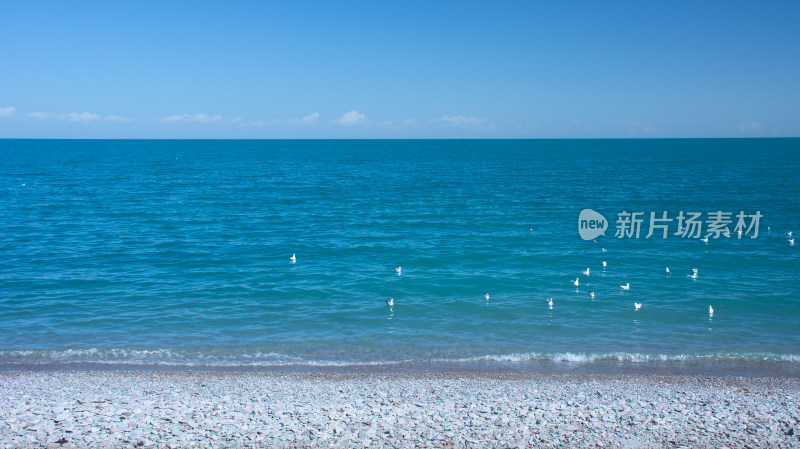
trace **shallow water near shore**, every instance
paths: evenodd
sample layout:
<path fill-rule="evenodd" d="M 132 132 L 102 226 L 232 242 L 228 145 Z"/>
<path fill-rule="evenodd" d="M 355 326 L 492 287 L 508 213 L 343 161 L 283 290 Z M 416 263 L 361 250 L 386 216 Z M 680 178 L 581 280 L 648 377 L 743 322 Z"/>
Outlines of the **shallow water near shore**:
<path fill-rule="evenodd" d="M 100 368 L 134 366 L 180 369 L 332 369 L 364 366 L 377 371 L 451 369 L 592 372 L 667 369 L 796 376 L 800 369 L 800 246 L 791 246 L 786 232 L 800 230 L 800 139 L 704 139 L 690 140 L 445 141 L 135 141 L 1 140 L 0 148 L 0 367 L 94 365 Z M 702 241 L 677 235 L 673 220 L 668 237 L 646 236 L 651 212 L 676 218 L 679 212 L 732 212 L 731 232 L 738 213 L 761 214 L 758 232 Z M 582 209 L 595 209 L 609 221 L 609 229 L 594 242 L 579 238 L 578 217 Z M 621 212 L 644 212 L 640 238 L 614 238 L 616 221 Z M 697 279 L 688 278 L 692 268 L 700 270 Z"/>

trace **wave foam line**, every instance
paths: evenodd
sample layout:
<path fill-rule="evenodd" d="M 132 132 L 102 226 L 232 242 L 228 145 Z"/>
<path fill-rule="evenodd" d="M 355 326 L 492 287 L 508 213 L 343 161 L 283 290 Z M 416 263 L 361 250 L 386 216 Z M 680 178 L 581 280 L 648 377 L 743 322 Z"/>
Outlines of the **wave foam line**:
<path fill-rule="evenodd" d="M 466 358 L 455 360 L 439 360 L 443 361 L 474 362 L 508 362 L 512 363 L 527 362 L 554 362 L 578 364 L 582 363 L 605 362 L 646 363 L 659 362 L 670 362 L 739 361 L 754 362 L 758 361 L 800 363 L 800 354 L 752 353 L 717 352 L 713 353 L 671 354 L 628 353 L 624 352 L 570 352 L 558 353 L 532 352 L 501 355 L 489 355 Z"/>
<path fill-rule="evenodd" d="M 248 366 L 259 367 L 302 366 L 341 367 L 361 365 L 377 366 L 410 363 L 438 363 L 445 364 L 484 363 L 519 364 L 532 363 L 552 363 L 581 364 L 601 362 L 633 363 L 696 362 L 764 362 L 800 364 L 800 354 L 714 352 L 708 353 L 674 354 L 611 352 L 536 352 L 478 356 L 461 358 L 447 358 L 388 360 L 313 360 L 291 355 L 269 352 L 214 354 L 161 348 L 155 349 L 94 348 L 78 349 L 72 348 L 60 350 L 0 350 L 0 363 L 88 363 L 134 365 L 189 366 Z"/>
<path fill-rule="evenodd" d="M 241 366 L 264 367 L 277 366 L 313 366 L 328 367 L 366 365 L 378 366 L 412 362 L 412 360 L 388 361 L 351 361 L 313 360 L 277 353 L 266 353 L 258 352 L 250 353 L 214 354 L 164 349 L 153 349 L 147 350 L 112 348 L 88 348 L 84 349 L 49 350 L 8 350 L 0 351 L 0 363 L 31 363 L 36 364 L 59 363 L 79 363 L 135 365 L 182 366 L 201 366 L 218 367 Z"/>

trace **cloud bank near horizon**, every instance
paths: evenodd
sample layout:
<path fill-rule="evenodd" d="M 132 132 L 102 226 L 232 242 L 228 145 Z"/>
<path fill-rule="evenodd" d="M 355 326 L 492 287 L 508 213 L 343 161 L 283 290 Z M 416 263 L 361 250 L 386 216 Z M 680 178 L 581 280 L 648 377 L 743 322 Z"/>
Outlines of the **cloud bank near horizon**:
<path fill-rule="evenodd" d="M 61 112 L 57 113 L 40 111 L 22 112 L 15 106 L 2 106 L 0 110 L 0 136 L 3 123 L 27 123 L 38 128 L 50 123 L 61 123 L 65 126 L 81 126 L 81 132 L 102 131 L 104 124 L 130 130 L 143 138 L 173 136 L 168 129 L 185 129 L 201 130 L 201 137 L 216 136 L 220 138 L 268 138 L 276 136 L 304 138 L 310 136 L 317 138 L 340 137 L 342 130 L 347 130 L 347 136 L 355 138 L 400 138 L 405 132 L 413 138 L 422 138 L 429 136 L 440 138 L 474 137 L 491 138 L 515 137 L 520 138 L 611 137 L 625 137 L 648 138 L 670 137 L 672 123 L 641 122 L 632 120 L 620 120 L 612 124 L 618 135 L 595 135 L 595 129 L 580 121 L 570 121 L 548 129 L 538 123 L 526 124 L 515 122 L 511 125 L 494 123 L 488 119 L 471 115 L 452 115 L 446 114 L 423 120 L 417 118 L 369 120 L 365 114 L 354 109 L 341 113 L 326 121 L 322 113 L 316 111 L 297 117 L 285 119 L 226 117 L 221 114 L 211 114 L 202 112 L 173 114 L 158 118 L 137 118 L 119 114 L 103 114 L 91 112 Z M 688 136 L 693 137 L 770 137 L 781 132 L 755 120 L 721 125 L 718 136 Z M 159 123 L 166 134 L 155 134 L 148 130 Z M 178 132 L 174 134 L 175 138 L 187 137 Z M 293 135 L 291 129 L 297 129 L 300 134 Z M 68 134 L 68 128 L 57 128 Z"/>

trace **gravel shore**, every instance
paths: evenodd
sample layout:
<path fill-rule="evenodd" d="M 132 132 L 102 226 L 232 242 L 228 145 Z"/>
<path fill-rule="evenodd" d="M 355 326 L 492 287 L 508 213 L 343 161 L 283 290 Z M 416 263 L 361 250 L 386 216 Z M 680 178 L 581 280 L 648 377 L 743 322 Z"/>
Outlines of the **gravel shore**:
<path fill-rule="evenodd" d="M 760 447 L 779 448 L 800 447 L 800 381 L 796 379 L 659 376 L 476 375 L 472 374 L 368 375 L 160 372 L 85 372 L 47 371 L 0 373 L 0 447 L 86 448 L 91 447 L 532 447 L 594 447 L 635 448 L 688 447 L 731 448 Z"/>

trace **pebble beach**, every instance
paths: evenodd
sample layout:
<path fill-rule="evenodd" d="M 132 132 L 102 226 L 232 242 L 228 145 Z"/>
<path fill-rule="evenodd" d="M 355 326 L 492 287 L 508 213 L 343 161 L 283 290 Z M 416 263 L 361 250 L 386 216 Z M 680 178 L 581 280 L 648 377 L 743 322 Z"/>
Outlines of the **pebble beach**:
<path fill-rule="evenodd" d="M 305 374 L 291 373 L 71 371 L 8 371 L 0 375 L 0 448 L 202 447 L 221 448 L 235 447 L 546 447 L 671 448 L 675 447 L 784 448 L 800 447 L 800 380 L 788 378 L 707 377 L 638 375 L 585 375 L 445 373 L 435 374 Z"/>

